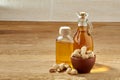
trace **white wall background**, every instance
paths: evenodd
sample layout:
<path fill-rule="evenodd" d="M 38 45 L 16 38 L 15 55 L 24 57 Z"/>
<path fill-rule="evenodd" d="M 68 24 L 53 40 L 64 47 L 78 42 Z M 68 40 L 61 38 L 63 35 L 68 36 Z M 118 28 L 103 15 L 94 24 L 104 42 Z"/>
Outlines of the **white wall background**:
<path fill-rule="evenodd" d="M 85 11 L 89 13 L 91 15 L 89 16 L 91 21 L 105 21 L 120 22 L 120 0 L 0 0 L 0 20 L 15 21 L 75 21 L 77 20 L 76 11 Z"/>

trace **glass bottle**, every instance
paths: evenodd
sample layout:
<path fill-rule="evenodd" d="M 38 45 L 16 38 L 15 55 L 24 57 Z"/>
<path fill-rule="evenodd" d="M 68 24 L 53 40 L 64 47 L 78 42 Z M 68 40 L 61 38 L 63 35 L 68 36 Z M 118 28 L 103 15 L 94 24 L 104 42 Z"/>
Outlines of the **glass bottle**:
<path fill-rule="evenodd" d="M 91 33 L 92 25 L 89 21 L 88 23 L 88 14 L 85 12 L 81 12 L 77 14 L 78 18 L 78 28 L 73 38 L 74 42 L 74 50 L 77 49 L 81 49 L 82 46 L 86 46 L 87 48 L 87 50 L 92 50 L 93 52 L 93 39 Z"/>
<path fill-rule="evenodd" d="M 71 62 L 70 57 L 73 51 L 73 39 L 70 34 L 71 34 L 71 28 L 67 26 L 62 26 L 64 27 L 60 27 L 59 31 L 59 35 L 56 40 L 56 63 L 58 64 L 62 63 L 66 63 L 70 65 L 71 65 Z"/>

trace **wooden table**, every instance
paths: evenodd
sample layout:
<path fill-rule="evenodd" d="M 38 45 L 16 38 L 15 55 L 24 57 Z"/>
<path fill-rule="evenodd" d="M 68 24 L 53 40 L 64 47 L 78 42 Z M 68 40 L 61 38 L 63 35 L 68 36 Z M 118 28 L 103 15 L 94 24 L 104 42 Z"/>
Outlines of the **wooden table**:
<path fill-rule="evenodd" d="M 52 64 L 55 63 L 55 40 L 58 34 L 58 30 L 60 26 L 66 25 L 71 27 L 73 32 L 74 33 L 77 28 L 77 24 L 74 22 L 14 22 L 16 21 L 11 22 L 7 22 L 1 21 L 0 24 L 0 80 L 80 80 L 77 78 L 84 77 L 88 80 L 120 80 L 120 23 L 95 22 L 93 23 L 94 27 L 93 37 L 94 37 L 95 52 L 97 56 L 96 63 L 94 67 L 94 69 L 92 69 L 91 73 L 85 74 L 81 74 L 72 76 L 65 73 L 49 73 L 49 69 Z"/>

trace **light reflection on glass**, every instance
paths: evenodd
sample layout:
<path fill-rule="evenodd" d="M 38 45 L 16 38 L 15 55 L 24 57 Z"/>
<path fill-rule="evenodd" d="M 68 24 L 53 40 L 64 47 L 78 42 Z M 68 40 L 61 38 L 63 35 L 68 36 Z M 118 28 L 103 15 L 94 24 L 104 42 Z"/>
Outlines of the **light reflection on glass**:
<path fill-rule="evenodd" d="M 109 71 L 110 69 L 110 67 L 103 65 L 99 64 L 95 64 L 95 65 L 91 71 L 91 73 L 96 73 Z"/>

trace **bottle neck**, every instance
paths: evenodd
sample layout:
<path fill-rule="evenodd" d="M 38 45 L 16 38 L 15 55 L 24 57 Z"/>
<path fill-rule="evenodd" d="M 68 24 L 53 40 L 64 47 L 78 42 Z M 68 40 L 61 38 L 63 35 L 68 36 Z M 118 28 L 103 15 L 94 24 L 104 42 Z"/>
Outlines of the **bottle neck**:
<path fill-rule="evenodd" d="M 78 23 L 78 29 L 81 31 L 87 31 L 87 22 L 85 21 L 81 21 L 79 22 Z"/>
<path fill-rule="evenodd" d="M 88 34 L 91 35 L 92 27 L 93 27 L 91 23 L 89 22 L 87 17 L 89 16 L 85 13 L 82 13 L 78 14 L 80 13 L 77 14 L 78 18 L 78 30 L 81 31 L 87 31 Z"/>
<path fill-rule="evenodd" d="M 86 27 L 84 26 L 79 26 L 78 29 L 78 31 L 85 32 L 89 31 L 88 30 L 86 25 Z"/>
<path fill-rule="evenodd" d="M 78 24 L 79 28 L 81 26 L 87 27 L 87 19 L 81 18 L 80 18 L 78 20 Z"/>
<path fill-rule="evenodd" d="M 87 22 L 85 21 L 81 22 L 78 22 L 78 27 L 82 27 L 81 26 L 87 27 Z"/>

